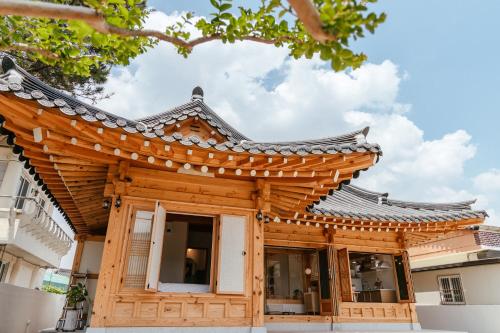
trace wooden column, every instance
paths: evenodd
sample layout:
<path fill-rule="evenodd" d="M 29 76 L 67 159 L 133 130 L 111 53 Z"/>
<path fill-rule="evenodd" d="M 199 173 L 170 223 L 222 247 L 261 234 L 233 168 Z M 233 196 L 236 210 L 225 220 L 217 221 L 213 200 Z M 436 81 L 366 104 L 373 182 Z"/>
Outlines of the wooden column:
<path fill-rule="evenodd" d="M 110 301 L 113 277 L 119 273 L 117 264 L 119 260 L 121 246 L 123 237 L 125 233 L 124 229 L 126 225 L 124 220 L 125 214 L 125 206 L 122 202 L 121 208 L 116 208 L 115 203 L 116 197 L 114 197 L 110 214 L 106 235 L 99 275 L 95 299 L 92 312 L 92 316 L 91 327 L 104 327 L 105 325 L 108 308 Z"/>
<path fill-rule="evenodd" d="M 79 272 L 82 256 L 84 248 L 84 244 L 86 239 L 86 235 L 77 235 L 75 238 L 76 242 L 77 240 L 77 245 L 75 251 L 75 255 L 73 261 L 71 272 L 72 274 L 77 273 Z M 70 279 L 70 285 L 75 284 L 76 280 L 73 276 Z"/>
<path fill-rule="evenodd" d="M 265 289 L 264 272 L 264 234 L 263 221 L 259 221 L 254 217 L 252 218 L 253 224 L 253 279 L 252 310 L 252 327 L 260 327 L 264 326 L 264 293 Z M 258 194 L 256 200 L 256 209 L 262 211 L 264 215 L 270 208 L 270 185 L 260 178 L 257 182 L 257 188 Z"/>

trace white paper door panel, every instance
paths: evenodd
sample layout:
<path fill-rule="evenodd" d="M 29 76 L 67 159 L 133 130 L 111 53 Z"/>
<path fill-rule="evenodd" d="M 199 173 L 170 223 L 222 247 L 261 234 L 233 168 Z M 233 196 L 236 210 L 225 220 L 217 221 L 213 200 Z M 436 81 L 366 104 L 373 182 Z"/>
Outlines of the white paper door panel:
<path fill-rule="evenodd" d="M 222 215 L 220 223 L 219 258 L 219 264 L 217 290 L 218 293 L 233 294 L 244 294 L 245 288 L 245 277 L 246 241 L 246 229 L 247 220 L 246 216 Z"/>

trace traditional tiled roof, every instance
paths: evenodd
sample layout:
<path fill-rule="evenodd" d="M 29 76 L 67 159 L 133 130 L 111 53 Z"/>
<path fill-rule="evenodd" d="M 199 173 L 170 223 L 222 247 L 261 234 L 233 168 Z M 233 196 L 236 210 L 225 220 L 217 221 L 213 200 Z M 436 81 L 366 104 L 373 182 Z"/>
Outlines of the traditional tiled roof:
<path fill-rule="evenodd" d="M 239 132 L 227 123 L 214 112 L 208 105 L 204 103 L 202 97 L 203 92 L 200 87 L 196 87 L 193 91 L 192 100 L 189 102 L 162 113 L 161 113 L 136 120 L 145 124 L 150 128 L 157 130 L 162 130 L 166 125 L 171 125 L 189 118 L 199 117 L 200 119 L 204 120 L 211 126 L 217 129 L 219 133 L 229 141 L 237 144 L 238 142 L 245 141 L 249 141 L 251 140 Z"/>
<path fill-rule="evenodd" d="M 312 140 L 288 142 L 253 142 L 237 131 L 224 121 L 203 102 L 201 88 L 195 88 L 192 101 L 174 109 L 161 114 L 137 120 L 130 120 L 117 116 L 85 103 L 47 85 L 16 65 L 9 57 L 3 57 L 1 63 L 3 72 L 0 76 L 0 92 L 13 92 L 17 97 L 29 100 L 36 100 L 41 106 L 56 108 L 66 115 L 79 117 L 88 122 L 100 122 L 104 126 L 110 128 L 119 128 L 128 133 L 140 133 L 147 138 L 159 138 L 168 143 L 178 142 L 186 146 L 196 145 L 202 148 L 213 148 L 220 151 L 233 151 L 239 153 L 246 152 L 252 154 L 280 155 L 287 156 L 291 155 L 330 154 L 349 154 L 355 152 L 372 152 L 381 155 L 380 145 L 367 143 L 365 138 L 369 128 L 347 134 L 318 140 Z M 180 133 L 166 134 L 163 129 L 164 125 L 171 124 L 187 119 L 187 117 L 199 117 L 205 120 L 228 140 L 219 144 L 213 139 L 203 140 L 195 135 L 184 136 Z"/>
<path fill-rule="evenodd" d="M 496 247 L 500 248 L 500 227 L 484 226 L 480 226 L 474 234 L 475 240 L 477 245 L 481 245 L 491 247 Z"/>
<path fill-rule="evenodd" d="M 342 185 L 340 189 L 334 192 L 312 208 L 310 212 L 320 215 L 333 216 L 350 219 L 359 219 L 377 221 L 412 222 L 429 222 L 452 221 L 467 219 L 484 218 L 488 214 L 484 211 L 472 210 L 471 205 L 476 201 L 468 201 L 453 203 L 424 203 L 410 202 L 388 199 L 388 193 L 380 193 L 367 190 L 351 185 Z"/>

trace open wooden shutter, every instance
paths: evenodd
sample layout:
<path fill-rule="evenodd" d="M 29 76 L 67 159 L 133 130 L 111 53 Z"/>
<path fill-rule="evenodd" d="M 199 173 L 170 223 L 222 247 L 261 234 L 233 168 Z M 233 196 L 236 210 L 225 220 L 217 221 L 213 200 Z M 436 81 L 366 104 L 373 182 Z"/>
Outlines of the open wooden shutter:
<path fill-rule="evenodd" d="M 320 297 L 320 315 L 332 315 L 332 309 L 331 276 L 331 272 L 332 272 L 329 260 L 329 248 L 318 250 L 319 281 L 320 281 L 319 295 Z"/>
<path fill-rule="evenodd" d="M 337 250 L 330 244 L 328 247 L 329 258 L 331 285 L 332 312 L 332 316 L 338 316 L 339 314 L 340 303 L 341 299 L 341 295 L 339 285 L 337 281 L 337 271 L 339 270 L 338 263 Z"/>
<path fill-rule="evenodd" d="M 217 286 L 217 293 L 228 294 L 244 294 L 245 290 L 245 268 L 247 219 L 246 216 L 222 215 L 220 220 L 219 247 L 218 273 Z"/>
<path fill-rule="evenodd" d="M 353 302 L 353 298 L 351 276 L 348 249 L 344 248 L 337 251 L 338 255 L 339 276 L 341 289 L 341 300 L 344 302 Z"/>
<path fill-rule="evenodd" d="M 409 258 L 408 254 L 405 250 L 401 255 L 395 255 L 394 258 L 396 274 L 398 286 L 398 292 L 399 300 L 403 302 L 415 302 L 415 298 L 412 278 L 411 273 L 411 269 L 409 263 Z"/>
<path fill-rule="evenodd" d="M 160 203 L 161 202 L 157 202 L 153 222 L 149 255 L 147 270 L 147 274 L 146 278 L 145 289 L 149 291 L 157 291 L 158 287 L 159 278 L 164 235 L 166 219 L 166 211 Z"/>

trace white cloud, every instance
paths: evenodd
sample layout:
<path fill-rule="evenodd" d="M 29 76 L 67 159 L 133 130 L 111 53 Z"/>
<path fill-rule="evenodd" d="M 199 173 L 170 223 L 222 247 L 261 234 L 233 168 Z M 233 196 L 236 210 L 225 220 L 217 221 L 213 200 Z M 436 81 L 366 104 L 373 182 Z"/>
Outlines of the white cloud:
<path fill-rule="evenodd" d="M 464 176 L 464 165 L 475 156 L 476 148 L 467 132 L 460 129 L 433 140 L 426 140 L 424 133 L 409 117 L 411 105 L 397 101 L 401 80 L 411 79 L 409 73 L 401 72 L 393 62 L 387 60 L 379 64 L 366 64 L 354 71 L 335 73 L 318 60 L 294 60 L 287 57 L 287 50 L 248 42 L 225 45 L 216 41 L 196 47 L 187 60 L 179 56 L 171 45 L 163 44 L 134 60 L 131 66 L 114 71 L 106 86 L 106 91 L 116 93 L 112 98 L 100 104 L 104 109 L 130 118 L 136 118 L 161 112 L 188 101 L 192 87 L 199 85 L 204 89 L 206 103 L 244 134 L 255 140 L 283 140 L 324 137 L 339 134 L 366 126 L 371 126 L 369 141 L 379 143 L 385 153 L 379 164 L 361 176 L 357 183 L 375 190 L 386 191 L 402 199 L 426 201 L 451 201 L 479 197 L 478 207 L 489 208 L 500 205 L 500 201 L 482 194 L 498 188 L 500 184 L 486 181 L 493 174 L 500 180 L 500 170 L 492 170 L 474 178 L 474 191 L 468 189 L 472 181 Z M 152 14 L 150 25 L 157 28 L 174 19 L 160 12 Z M 263 84 L 271 78 L 274 72 L 280 78 L 271 85 Z"/>
<path fill-rule="evenodd" d="M 493 192 L 500 193 L 500 169 L 492 169 L 482 173 L 476 176 L 473 180 L 475 188 L 481 191 L 488 192 Z"/>

